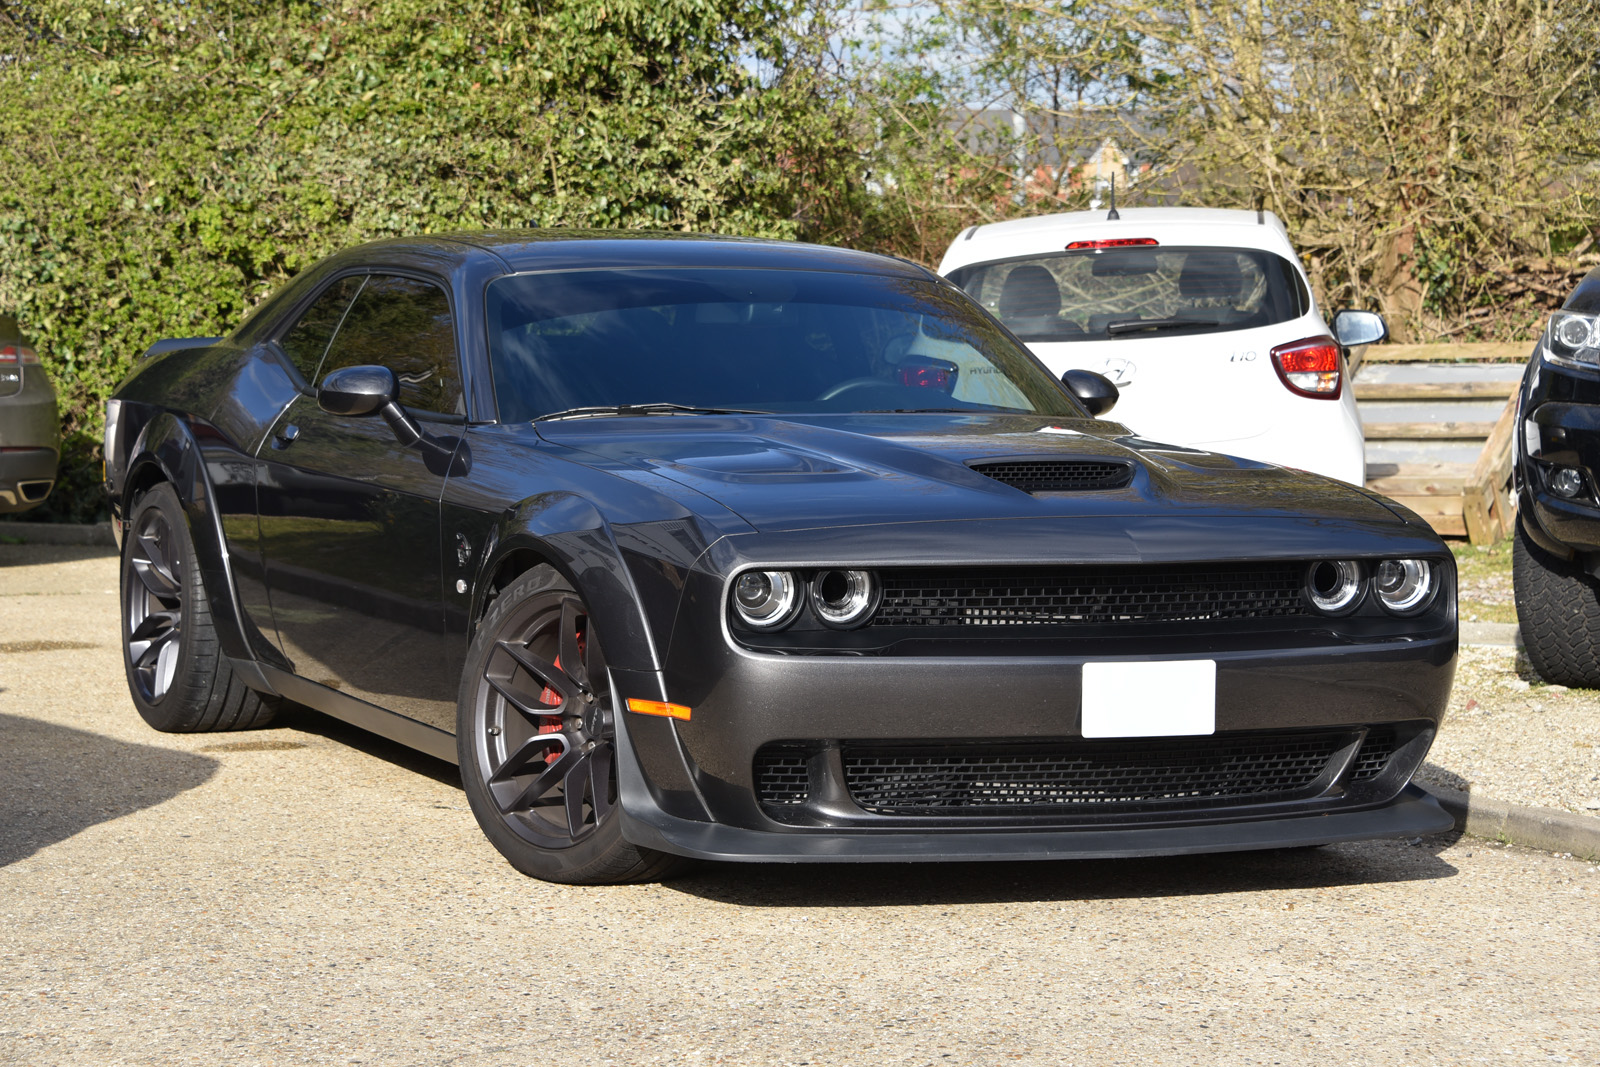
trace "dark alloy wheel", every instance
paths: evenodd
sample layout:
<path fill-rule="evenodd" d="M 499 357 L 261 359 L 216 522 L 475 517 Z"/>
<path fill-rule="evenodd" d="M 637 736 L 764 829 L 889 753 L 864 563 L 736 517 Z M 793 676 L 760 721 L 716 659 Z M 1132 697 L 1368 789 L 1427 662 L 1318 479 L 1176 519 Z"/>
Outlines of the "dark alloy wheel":
<path fill-rule="evenodd" d="M 182 577 L 185 552 L 164 509 L 155 505 L 141 509 L 129 534 L 125 581 L 125 599 L 130 683 L 141 700 L 152 705 L 161 703 L 172 687 L 182 647 L 184 604 Z"/>
<path fill-rule="evenodd" d="M 553 570 L 541 567 L 518 579 L 500 595 L 480 626 L 464 677 L 458 717 L 458 746 L 464 785 L 478 822 L 492 842 L 519 871 L 547 880 L 586 884 L 605 884 L 659 878 L 676 864 L 676 858 L 630 845 L 621 837 L 618 807 L 615 709 L 603 654 L 585 603 Z"/>
<path fill-rule="evenodd" d="M 159 483 L 141 494 L 132 505 L 122 564 L 123 645 L 130 693 L 141 716 L 155 729 L 170 732 L 201 732 L 255 728 L 269 724 L 281 702 L 251 690 L 237 676 L 219 646 L 203 576 L 196 561 L 184 511 L 171 484 Z"/>

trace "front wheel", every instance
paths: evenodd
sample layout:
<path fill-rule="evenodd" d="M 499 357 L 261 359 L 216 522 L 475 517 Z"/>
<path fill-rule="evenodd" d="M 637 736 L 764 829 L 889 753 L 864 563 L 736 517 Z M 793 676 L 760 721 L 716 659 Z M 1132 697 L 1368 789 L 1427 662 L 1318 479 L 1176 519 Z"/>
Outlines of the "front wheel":
<path fill-rule="evenodd" d="M 1600 589 L 1595 580 L 1574 562 L 1563 561 L 1547 552 L 1530 539 L 1518 521 L 1513 552 L 1513 586 L 1522 639 L 1529 659 L 1540 676 L 1549 683 L 1588 688 L 1600 688 Z"/>
<path fill-rule="evenodd" d="M 604 659 L 587 607 L 577 593 L 551 568 L 541 566 L 517 579 L 500 594 L 481 624 L 468 657 L 458 705 L 457 744 L 464 788 L 475 816 L 488 839 L 517 870 L 543 880 L 576 884 L 612 884 L 659 879 L 679 865 L 680 858 L 629 844 L 621 835 L 617 782 L 616 713 Z"/>

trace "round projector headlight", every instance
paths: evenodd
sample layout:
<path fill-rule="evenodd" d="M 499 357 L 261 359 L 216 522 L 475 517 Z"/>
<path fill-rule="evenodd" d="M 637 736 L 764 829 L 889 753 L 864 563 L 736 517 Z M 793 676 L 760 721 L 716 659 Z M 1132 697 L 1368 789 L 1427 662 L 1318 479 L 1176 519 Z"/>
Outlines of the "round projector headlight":
<path fill-rule="evenodd" d="M 810 600 L 813 611 L 825 625 L 841 629 L 859 627 L 869 620 L 880 600 L 880 586 L 872 572 L 861 570 L 824 570 L 817 573 L 810 584 Z"/>
<path fill-rule="evenodd" d="M 1429 561 L 1412 559 L 1386 560 L 1378 564 L 1374 584 L 1381 604 L 1390 612 L 1401 615 L 1413 614 L 1425 608 L 1431 601 L 1436 588 L 1435 567 Z"/>
<path fill-rule="evenodd" d="M 1317 609 L 1329 615 L 1341 614 L 1352 609 L 1359 599 L 1362 590 L 1361 571 L 1357 562 L 1346 560 L 1313 562 L 1308 568 L 1306 582 L 1307 595 Z"/>
<path fill-rule="evenodd" d="M 1553 332 L 1557 341 L 1566 347 L 1575 349 L 1583 347 L 1589 343 L 1591 332 L 1591 320 L 1583 316 L 1569 315 L 1558 317 L 1552 322 Z"/>
<path fill-rule="evenodd" d="M 800 606 L 800 585 L 791 571 L 749 571 L 739 576 L 734 583 L 733 602 L 739 619 L 752 629 L 766 631 L 780 629 L 792 621 Z"/>

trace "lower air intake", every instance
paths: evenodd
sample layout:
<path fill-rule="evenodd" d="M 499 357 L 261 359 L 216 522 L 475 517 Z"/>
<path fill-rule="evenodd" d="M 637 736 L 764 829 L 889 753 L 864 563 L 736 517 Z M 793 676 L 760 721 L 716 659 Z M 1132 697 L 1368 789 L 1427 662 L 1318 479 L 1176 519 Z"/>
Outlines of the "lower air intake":
<path fill-rule="evenodd" d="M 1342 731 L 1253 738 L 1187 738 L 1180 740 L 1022 744 L 1003 751 L 987 745 L 970 752 L 846 746 L 843 756 L 846 784 L 855 802 L 867 812 L 886 815 L 1000 815 L 1016 812 L 1071 811 L 1104 812 L 1283 801 L 1316 794 L 1334 756 L 1356 739 L 1353 733 Z"/>

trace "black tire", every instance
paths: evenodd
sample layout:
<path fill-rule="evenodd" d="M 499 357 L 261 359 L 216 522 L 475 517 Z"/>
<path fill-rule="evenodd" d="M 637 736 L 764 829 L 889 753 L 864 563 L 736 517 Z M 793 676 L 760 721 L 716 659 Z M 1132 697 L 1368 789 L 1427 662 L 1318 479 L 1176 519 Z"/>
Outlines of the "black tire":
<path fill-rule="evenodd" d="M 203 577 L 194 555 L 185 513 L 173 487 L 161 482 L 142 493 L 133 503 L 123 549 L 121 572 L 122 643 L 129 689 L 138 712 L 151 727 L 164 732 L 205 732 L 249 729 L 267 726 L 280 707 L 279 699 L 264 697 L 244 684 L 220 651 Z"/>
<path fill-rule="evenodd" d="M 1540 676 L 1548 683 L 1587 688 L 1600 688 L 1600 584 L 1575 563 L 1558 559 L 1530 539 L 1518 521 L 1513 552 L 1513 575 L 1514 595 L 1523 641 L 1530 661 Z"/>
<path fill-rule="evenodd" d="M 479 627 L 467 659 L 458 704 L 457 743 L 464 789 L 478 823 L 494 847 L 519 871 L 547 881 L 591 885 L 660 880 L 681 867 L 681 858 L 632 845 L 622 838 L 616 776 L 615 717 L 608 671 L 582 599 L 556 571 L 543 565 L 521 576 L 498 595 Z"/>

